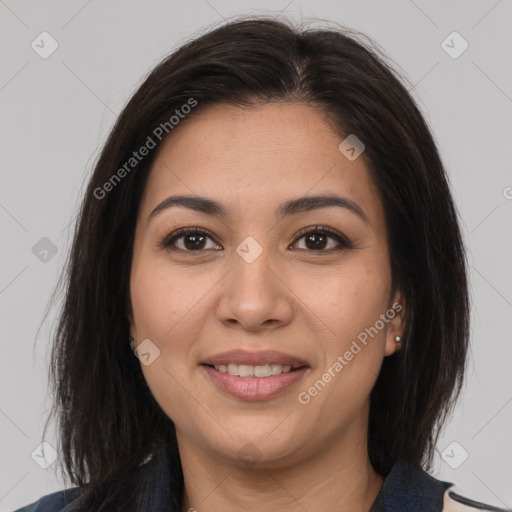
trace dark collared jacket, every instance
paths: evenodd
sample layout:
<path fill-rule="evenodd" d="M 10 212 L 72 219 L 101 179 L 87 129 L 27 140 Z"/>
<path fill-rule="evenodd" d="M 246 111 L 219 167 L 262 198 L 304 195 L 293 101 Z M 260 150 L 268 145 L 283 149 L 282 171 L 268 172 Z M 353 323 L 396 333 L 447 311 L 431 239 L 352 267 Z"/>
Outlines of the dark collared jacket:
<path fill-rule="evenodd" d="M 498 511 L 507 512 L 506 510 L 490 506 L 470 500 L 453 491 L 454 484 L 435 479 L 418 466 L 398 460 L 384 480 L 383 486 L 372 507 L 370 512 L 452 512 Z M 169 452 L 164 446 L 156 455 L 138 469 L 137 478 L 143 483 L 138 502 L 133 504 L 132 512 L 180 512 L 180 506 L 170 486 L 171 478 Z M 19 509 L 14 512 L 83 512 L 74 501 L 80 493 L 80 488 L 76 487 L 44 496 L 36 502 Z"/>

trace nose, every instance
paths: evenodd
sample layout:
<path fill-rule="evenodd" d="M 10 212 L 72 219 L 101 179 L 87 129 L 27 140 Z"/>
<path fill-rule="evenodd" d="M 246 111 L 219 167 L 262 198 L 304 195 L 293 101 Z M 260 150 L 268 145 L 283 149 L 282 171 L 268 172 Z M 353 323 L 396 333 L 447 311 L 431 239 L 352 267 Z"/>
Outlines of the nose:
<path fill-rule="evenodd" d="M 241 258 L 234 267 L 225 277 L 221 285 L 221 297 L 218 304 L 217 313 L 219 320 L 231 328 L 238 327 L 243 330 L 253 332 L 278 328 L 290 323 L 293 315 L 293 295 L 286 283 L 282 272 L 264 256 L 265 252 L 249 264 Z"/>

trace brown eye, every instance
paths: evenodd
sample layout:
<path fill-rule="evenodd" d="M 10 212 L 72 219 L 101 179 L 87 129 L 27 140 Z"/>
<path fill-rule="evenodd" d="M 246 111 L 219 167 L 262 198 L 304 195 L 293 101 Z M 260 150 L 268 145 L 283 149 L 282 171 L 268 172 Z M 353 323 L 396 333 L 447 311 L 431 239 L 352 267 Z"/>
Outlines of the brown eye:
<path fill-rule="evenodd" d="M 201 228 L 182 228 L 167 236 L 160 244 L 164 248 L 179 250 L 187 252 L 200 252 L 205 249 L 210 249 L 219 247 L 214 241 L 207 231 Z M 206 247 L 209 238 L 214 243 L 214 247 Z"/>
<path fill-rule="evenodd" d="M 202 228 L 190 227 L 192 228 L 182 228 L 168 235 L 159 245 L 163 248 L 191 253 L 214 249 L 221 249 L 211 234 Z M 298 244 L 300 240 L 304 239 L 305 247 L 299 247 L 299 250 L 317 253 L 329 252 L 353 247 L 351 242 L 343 235 L 327 227 L 318 226 L 313 228 L 306 228 L 300 232 L 294 244 Z M 208 247 L 209 240 L 214 244 Z"/>
<path fill-rule="evenodd" d="M 330 229 L 330 228 L 318 226 L 312 229 L 311 228 L 307 228 L 300 233 L 295 243 L 296 245 L 300 240 L 304 239 L 305 247 L 300 247 L 299 250 L 303 250 L 315 252 L 329 252 L 333 250 L 339 250 L 352 247 L 352 245 L 346 237 Z M 329 240 L 334 240 L 334 246 L 329 247 Z"/>

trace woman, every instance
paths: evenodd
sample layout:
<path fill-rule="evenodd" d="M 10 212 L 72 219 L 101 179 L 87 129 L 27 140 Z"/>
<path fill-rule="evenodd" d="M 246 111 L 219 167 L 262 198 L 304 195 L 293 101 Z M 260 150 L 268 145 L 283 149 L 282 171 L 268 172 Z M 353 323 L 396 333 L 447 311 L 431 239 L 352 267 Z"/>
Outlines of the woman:
<path fill-rule="evenodd" d="M 184 45 L 154 69 L 123 110 L 99 158 L 84 199 L 70 256 L 65 304 L 53 348 L 51 373 L 64 469 L 76 487 L 47 496 L 20 511 L 122 510 L 139 511 L 250 511 L 259 509 L 346 511 L 472 510 L 484 507 L 453 492 L 453 485 L 428 476 L 439 430 L 453 406 L 462 386 L 468 342 L 468 297 L 465 255 L 455 208 L 439 153 L 424 119 L 402 83 L 375 48 L 350 30 L 299 30 L 288 24 L 261 17 L 233 21 Z"/>

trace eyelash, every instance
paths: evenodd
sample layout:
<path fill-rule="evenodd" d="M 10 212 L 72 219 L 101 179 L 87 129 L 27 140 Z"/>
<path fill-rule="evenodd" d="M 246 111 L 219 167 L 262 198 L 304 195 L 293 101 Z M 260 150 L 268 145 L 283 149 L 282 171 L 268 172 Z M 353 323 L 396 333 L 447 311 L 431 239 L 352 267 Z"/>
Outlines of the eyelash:
<path fill-rule="evenodd" d="M 328 227 L 324 226 L 316 226 L 305 228 L 298 233 L 292 245 L 294 245 L 301 239 L 310 234 L 319 234 L 326 235 L 330 238 L 334 239 L 340 246 L 335 248 L 319 250 L 307 249 L 298 249 L 300 250 L 316 254 L 328 253 L 345 249 L 351 249 L 353 245 L 348 238 Z M 197 227 L 181 228 L 166 236 L 158 245 L 160 248 L 179 251 L 187 253 L 198 253 L 205 252 L 205 249 L 194 251 L 190 250 L 180 249 L 173 247 L 174 242 L 186 235 L 197 234 L 205 235 L 218 245 L 212 234 L 203 228 Z"/>

